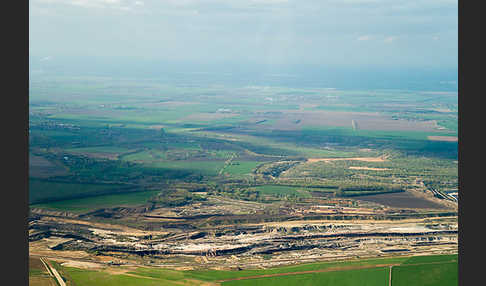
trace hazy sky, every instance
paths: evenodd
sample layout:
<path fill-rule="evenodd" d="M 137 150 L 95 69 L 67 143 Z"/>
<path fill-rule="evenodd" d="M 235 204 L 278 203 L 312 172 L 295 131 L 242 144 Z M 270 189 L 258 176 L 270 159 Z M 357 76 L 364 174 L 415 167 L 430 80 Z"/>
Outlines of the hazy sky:
<path fill-rule="evenodd" d="M 39 57 L 43 61 L 54 61 L 57 57 L 76 56 L 121 57 L 136 59 L 206 62 L 233 62 L 267 64 L 312 64 L 345 67 L 367 66 L 457 69 L 458 21 L 458 0 L 238 0 L 30 0 L 29 35 L 30 56 Z"/>

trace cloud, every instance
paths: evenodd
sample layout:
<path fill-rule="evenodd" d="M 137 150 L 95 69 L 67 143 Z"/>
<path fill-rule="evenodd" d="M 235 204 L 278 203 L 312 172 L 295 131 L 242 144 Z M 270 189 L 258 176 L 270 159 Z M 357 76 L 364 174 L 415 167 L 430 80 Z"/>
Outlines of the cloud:
<path fill-rule="evenodd" d="M 152 57 L 158 59 L 174 59 L 216 61 L 223 60 L 268 62 L 272 60 L 292 63 L 296 62 L 350 64 L 414 64 L 457 63 L 457 0 L 393 0 L 167 0 L 30 0 L 29 35 L 32 53 L 40 57 L 55 54 L 57 63 L 62 54 L 90 54 L 102 56 Z M 441 42 L 444 48 L 438 51 L 436 45 L 423 45 L 423 40 L 436 44 Z M 383 61 L 385 52 L 389 56 Z"/>

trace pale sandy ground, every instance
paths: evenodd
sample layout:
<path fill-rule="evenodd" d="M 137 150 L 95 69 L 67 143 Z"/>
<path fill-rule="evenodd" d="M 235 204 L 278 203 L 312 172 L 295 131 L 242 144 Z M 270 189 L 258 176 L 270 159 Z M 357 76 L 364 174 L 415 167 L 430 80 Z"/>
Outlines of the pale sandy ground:
<path fill-rule="evenodd" d="M 69 260 L 61 264 L 62 266 L 79 268 L 86 269 L 101 268 L 104 266 L 102 265 L 97 263 L 87 262 L 81 261 Z"/>
<path fill-rule="evenodd" d="M 369 170 L 380 171 L 391 170 L 388 168 L 378 168 L 366 167 L 362 167 L 352 166 L 350 167 L 349 168 L 349 169 L 364 170 Z"/>
<path fill-rule="evenodd" d="M 430 140 L 435 141 L 441 141 L 456 142 L 458 141 L 458 137 L 452 136 L 430 136 L 426 137 Z"/>
<path fill-rule="evenodd" d="M 386 157 L 382 156 L 378 157 L 364 157 L 344 158 L 311 158 L 307 159 L 307 162 L 311 162 L 309 163 L 324 161 L 322 162 L 341 161 L 355 161 L 374 162 L 384 162 L 386 161 Z"/>

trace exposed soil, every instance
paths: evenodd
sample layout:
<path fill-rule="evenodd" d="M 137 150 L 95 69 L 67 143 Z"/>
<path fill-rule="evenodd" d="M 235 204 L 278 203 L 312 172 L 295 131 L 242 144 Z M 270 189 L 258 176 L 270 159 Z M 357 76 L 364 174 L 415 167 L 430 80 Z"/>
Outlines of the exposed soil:
<path fill-rule="evenodd" d="M 207 121 L 221 119 L 233 117 L 238 115 L 239 114 L 231 113 L 195 113 L 181 119 L 184 120 L 196 120 Z"/>
<path fill-rule="evenodd" d="M 416 131 L 435 131 L 437 127 L 436 121 L 420 121 L 394 120 L 386 116 L 376 113 L 356 112 L 334 111 L 300 111 L 288 110 L 272 117 L 276 117 L 274 123 L 266 125 L 257 125 L 262 128 L 284 130 L 298 130 L 305 126 L 332 126 L 351 127 L 353 119 L 357 124 L 359 129 L 372 130 Z"/>
<path fill-rule="evenodd" d="M 103 265 L 95 263 L 90 262 L 78 261 L 71 260 L 60 264 L 63 266 L 80 268 L 84 269 L 88 269 L 99 268 L 103 267 Z"/>
<path fill-rule="evenodd" d="M 362 170 L 369 170 L 380 171 L 391 170 L 388 168 L 378 168 L 366 167 L 362 167 L 352 166 L 350 167 L 349 168 L 349 169 Z"/>
<path fill-rule="evenodd" d="M 428 136 L 427 138 L 430 140 L 435 141 L 439 141 L 454 142 L 458 142 L 458 137 L 454 136 Z"/>
<path fill-rule="evenodd" d="M 56 282 L 50 277 L 40 276 L 29 276 L 29 285 L 36 286 L 57 286 Z"/>
<path fill-rule="evenodd" d="M 67 175 L 68 171 L 60 166 L 59 166 L 40 156 L 32 155 L 34 154 L 29 154 L 29 177 L 46 178 L 54 176 L 60 176 Z"/>
<path fill-rule="evenodd" d="M 29 255 L 35 255 L 48 257 L 57 256 L 55 257 L 77 259 L 90 257 L 88 253 L 84 251 L 72 250 L 67 250 L 59 251 L 50 249 L 50 245 L 48 239 L 52 240 L 52 238 L 47 238 L 37 241 L 29 241 Z"/>
<path fill-rule="evenodd" d="M 142 212 L 124 212 L 124 220 L 98 220 L 96 216 L 70 217 L 61 217 L 54 213 L 33 212 L 33 217 L 29 224 L 29 254 L 46 257 L 74 267 L 85 268 L 120 266 L 144 265 L 148 266 L 161 265 L 179 267 L 203 265 L 207 267 L 242 267 L 250 265 L 268 267 L 300 261 L 312 262 L 316 260 L 386 255 L 389 250 L 405 250 L 412 254 L 434 251 L 452 251 L 457 249 L 457 223 L 452 218 L 445 222 L 443 217 L 429 217 L 426 223 L 415 210 L 409 209 L 399 213 L 397 209 L 381 208 L 370 202 L 351 204 L 351 199 L 332 199 L 313 204 L 306 203 L 272 206 L 262 203 L 238 200 L 208 195 L 207 201 L 176 207 L 160 207 Z M 407 191 L 407 193 L 363 196 L 366 200 L 384 197 L 384 202 L 405 203 L 406 208 L 438 207 L 426 197 L 415 196 Z M 120 212 L 119 208 L 103 209 L 107 212 Z M 144 227 L 135 229 L 132 221 Z M 271 255 L 272 259 L 264 259 L 267 254 Z M 414 216 L 421 219 L 408 220 Z M 381 220 L 373 220 L 377 215 Z M 425 196 L 433 194 L 421 193 Z"/>
<path fill-rule="evenodd" d="M 355 161 L 374 162 L 385 162 L 386 160 L 386 158 L 382 156 L 378 157 L 364 157 L 344 158 L 311 158 L 307 159 L 307 162 L 311 163 L 315 162 L 319 162 L 324 161 L 322 162 L 341 161 Z"/>
<path fill-rule="evenodd" d="M 402 208 L 430 209 L 446 209 L 446 207 L 426 199 L 417 197 L 408 192 L 401 192 L 397 193 L 393 193 L 372 195 L 358 196 L 353 197 L 353 199 L 367 201 L 376 203 L 391 207 Z"/>
<path fill-rule="evenodd" d="M 43 264 L 39 258 L 35 257 L 29 257 L 29 268 L 32 269 L 37 269 L 45 271 L 46 270 Z"/>

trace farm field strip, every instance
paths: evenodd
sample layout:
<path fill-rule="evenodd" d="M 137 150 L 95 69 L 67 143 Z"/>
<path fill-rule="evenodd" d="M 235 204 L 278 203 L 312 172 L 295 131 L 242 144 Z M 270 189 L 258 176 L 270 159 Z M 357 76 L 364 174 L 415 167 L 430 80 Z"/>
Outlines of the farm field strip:
<path fill-rule="evenodd" d="M 320 279 L 328 280 L 332 277 L 341 277 L 345 275 L 353 275 L 353 279 L 362 279 L 363 275 L 369 275 L 373 273 L 380 273 L 386 286 L 391 282 L 403 284 L 403 276 L 397 275 L 396 270 L 403 266 L 414 270 L 417 266 L 428 265 L 449 265 L 447 269 L 452 265 L 457 265 L 456 255 L 431 256 L 401 257 L 363 261 L 364 264 L 349 265 L 345 262 L 301 265 L 280 268 L 249 271 L 222 271 L 207 270 L 201 271 L 172 269 L 166 265 L 162 268 L 150 267 L 130 267 L 121 269 L 117 268 L 105 268 L 97 270 L 85 270 L 63 263 L 62 270 L 68 273 L 68 282 L 72 277 L 73 282 L 91 280 L 91 285 L 109 285 L 101 281 L 130 281 L 139 285 L 151 285 L 156 282 L 166 285 L 234 285 L 260 285 L 266 281 L 276 285 L 289 282 L 293 286 L 298 281 Z M 323 269 L 311 269 L 320 266 L 325 268 L 326 264 L 330 266 Z M 351 285 L 348 277 L 343 285 Z M 308 270 L 286 271 L 284 270 L 299 269 L 310 269 Z M 406 263 L 414 260 L 426 262 L 412 263 Z M 231 276 L 223 279 L 222 275 L 229 275 Z M 275 273 L 264 273 L 271 271 Z M 261 272 L 263 274 L 255 274 Z"/>
<path fill-rule="evenodd" d="M 376 265 L 353 266 L 345 266 L 333 268 L 330 268 L 319 270 L 300 271 L 294 272 L 279 273 L 271 274 L 266 274 L 251 276 L 240 277 L 228 279 L 219 280 L 215 281 L 220 283 L 225 282 L 239 280 L 243 280 L 263 278 L 274 277 L 300 275 L 302 274 L 319 273 L 329 272 L 344 271 L 362 269 L 379 268 L 384 267 L 388 267 L 397 266 L 401 264 L 378 264 Z"/>
<path fill-rule="evenodd" d="M 304 275 L 306 274 L 317 273 L 336 272 L 363 269 L 374 269 L 386 267 L 389 269 L 388 274 L 388 285 L 392 285 L 392 279 L 393 267 L 407 266 L 418 266 L 425 265 L 442 264 L 455 263 L 458 261 L 452 260 L 453 261 L 437 262 L 427 262 L 423 263 L 403 264 L 399 263 L 383 264 L 367 265 L 349 266 L 333 267 L 324 269 L 316 270 L 300 271 L 279 273 L 267 274 L 239 277 L 217 280 L 214 282 L 222 283 L 231 281 L 250 280 L 255 279 L 276 277 L 287 276 Z"/>

